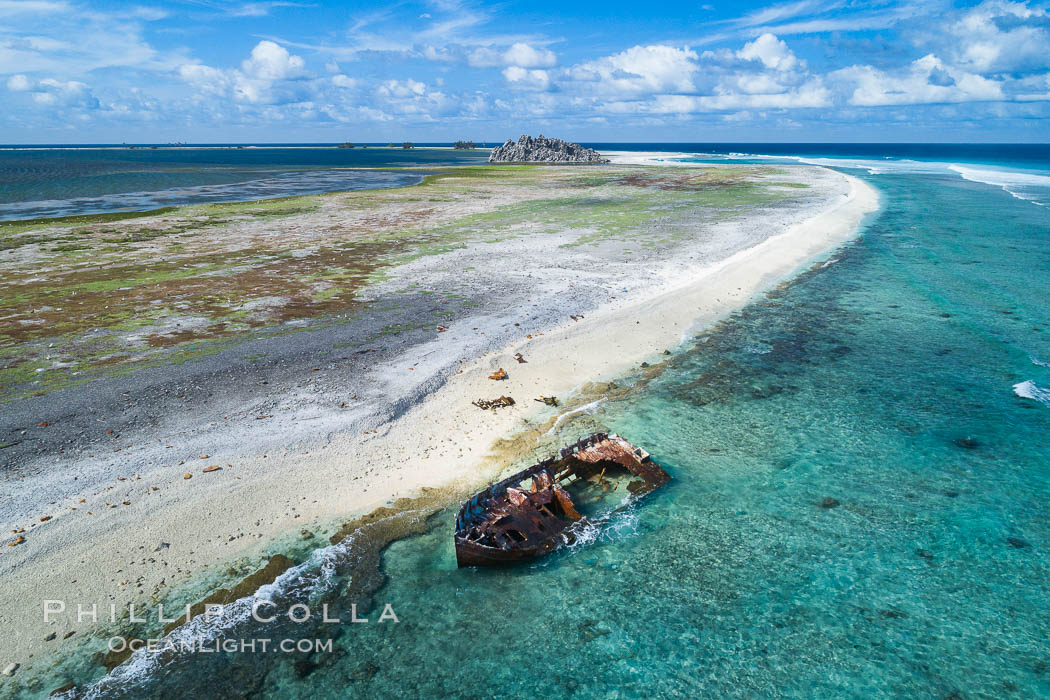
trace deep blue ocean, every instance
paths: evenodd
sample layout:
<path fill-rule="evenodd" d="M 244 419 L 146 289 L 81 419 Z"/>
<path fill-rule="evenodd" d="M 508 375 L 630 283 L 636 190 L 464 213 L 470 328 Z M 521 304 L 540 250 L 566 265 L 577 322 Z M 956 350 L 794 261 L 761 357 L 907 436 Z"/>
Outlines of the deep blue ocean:
<path fill-rule="evenodd" d="M 819 163 L 843 169 L 870 182 L 881 193 L 882 209 L 868 218 L 858 238 L 674 351 L 654 378 L 620 377 L 632 391 L 560 429 L 565 443 L 601 424 L 646 447 L 675 480 L 617 515 L 586 544 L 524 567 L 498 571 L 458 570 L 451 541 L 454 508 L 434 516 L 430 533 L 397 542 L 383 556 L 387 583 L 376 599 L 393 604 L 401 623 L 352 625 L 334 639 L 335 652 L 306 658 L 280 654 L 184 654 L 156 667 L 144 662 L 124 666 L 85 694 L 92 697 L 457 698 L 536 697 L 575 698 L 700 697 L 881 698 L 1050 698 L 1050 206 L 1050 149 L 1046 146 L 635 145 L 634 150 L 692 153 L 694 160 Z M 286 602 L 339 602 L 353 576 L 353 541 L 321 550 L 258 595 Z M 233 620 L 198 633 L 234 637 L 278 633 Z M 332 634 L 321 625 L 296 634 Z"/>

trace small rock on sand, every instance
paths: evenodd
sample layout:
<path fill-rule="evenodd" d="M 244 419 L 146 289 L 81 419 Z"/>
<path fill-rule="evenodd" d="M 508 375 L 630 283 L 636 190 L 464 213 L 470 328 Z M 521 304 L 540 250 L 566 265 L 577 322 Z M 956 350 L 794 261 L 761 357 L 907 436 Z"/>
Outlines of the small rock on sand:
<path fill-rule="evenodd" d="M 2 673 L 6 676 L 13 676 L 17 670 L 21 665 L 17 663 L 10 663 L 3 669 Z"/>

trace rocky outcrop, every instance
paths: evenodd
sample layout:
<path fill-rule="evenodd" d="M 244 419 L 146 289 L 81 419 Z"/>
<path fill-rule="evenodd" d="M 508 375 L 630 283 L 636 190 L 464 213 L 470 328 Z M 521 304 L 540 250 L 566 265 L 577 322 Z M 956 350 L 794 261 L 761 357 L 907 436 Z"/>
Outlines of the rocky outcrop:
<path fill-rule="evenodd" d="M 526 162 L 557 163 L 590 163 L 594 164 L 609 163 L 608 159 L 603 158 L 597 151 L 558 139 L 551 139 L 541 135 L 534 139 L 528 135 L 522 135 L 516 143 L 509 139 L 502 145 L 492 150 L 488 160 L 491 163 Z"/>

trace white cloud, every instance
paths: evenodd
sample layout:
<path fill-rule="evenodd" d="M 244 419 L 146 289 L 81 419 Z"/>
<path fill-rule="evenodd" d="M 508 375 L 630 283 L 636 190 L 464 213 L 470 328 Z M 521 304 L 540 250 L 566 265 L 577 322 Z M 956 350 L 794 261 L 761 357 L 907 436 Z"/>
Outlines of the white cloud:
<path fill-rule="evenodd" d="M 468 64 L 474 67 L 518 66 L 523 68 L 550 67 L 556 64 L 556 54 L 544 48 L 536 48 L 524 42 L 516 42 L 504 50 L 487 47 L 480 47 L 470 52 L 467 56 Z M 428 58 L 433 56 L 432 60 L 440 60 L 441 54 L 432 52 Z"/>
<path fill-rule="evenodd" d="M 440 91 L 430 90 L 425 83 L 408 78 L 404 80 L 388 80 L 380 84 L 376 91 L 376 95 L 383 103 L 383 113 L 398 113 L 422 122 L 433 122 L 438 116 L 455 115 L 465 107 L 461 101 Z"/>
<path fill-rule="evenodd" d="M 78 81 L 63 81 L 50 78 L 40 80 L 36 86 L 36 90 L 33 94 L 33 99 L 38 103 L 47 105 L 58 104 L 81 104 L 85 106 L 97 106 L 97 101 L 91 95 L 87 85 Z"/>
<path fill-rule="evenodd" d="M 66 11 L 70 9 L 68 4 L 64 2 L 45 0 L 0 0 L 0 17 L 11 17 L 16 15 L 37 14 L 48 14 L 62 12 Z"/>
<path fill-rule="evenodd" d="M 820 8 L 820 4 L 815 0 L 802 0 L 795 2 L 785 3 L 764 8 L 754 11 L 734 21 L 733 24 L 738 27 L 755 27 L 808 14 Z"/>
<path fill-rule="evenodd" d="M 872 106 L 985 101 L 1003 99 L 1002 83 L 946 64 L 934 55 L 930 54 L 915 61 L 902 71 L 891 74 L 870 66 L 854 66 L 834 72 L 830 77 L 856 85 L 848 101 L 851 105 Z"/>
<path fill-rule="evenodd" d="M 330 79 L 333 85 L 343 88 L 353 88 L 358 85 L 358 81 L 343 74 L 338 74 L 331 77 Z"/>
<path fill-rule="evenodd" d="M 301 102 L 309 98 L 315 88 L 311 81 L 305 80 L 308 76 L 303 59 L 290 53 L 284 48 L 273 42 L 264 40 L 259 42 L 252 50 L 250 56 L 242 62 L 241 69 L 223 70 L 200 64 L 185 64 L 179 67 L 178 72 L 181 79 L 205 94 L 230 98 L 238 102 L 253 104 L 281 104 Z"/>
<path fill-rule="evenodd" d="M 800 66 L 800 62 L 789 48 L 786 43 L 770 33 L 765 33 L 753 41 L 746 43 L 742 49 L 736 53 L 739 58 L 750 61 L 758 60 L 767 68 L 783 71 L 791 70 Z"/>
<path fill-rule="evenodd" d="M 27 76 L 20 74 L 15 74 L 17 75 L 10 76 L 7 81 L 7 88 L 12 91 L 27 91 L 31 89 L 32 83 Z"/>
<path fill-rule="evenodd" d="M 658 95 L 648 100 L 611 102 L 603 106 L 610 112 L 618 114 L 656 114 L 663 115 L 746 110 L 751 109 L 792 109 L 829 107 L 832 103 L 832 94 L 818 78 L 796 88 L 776 94 L 746 94 L 730 93 L 710 95 Z"/>
<path fill-rule="evenodd" d="M 388 97 L 408 97 L 425 95 L 426 89 L 426 84 L 409 78 L 403 81 L 393 80 L 389 80 L 382 83 L 377 90 L 378 94 Z"/>
<path fill-rule="evenodd" d="M 569 71 L 571 78 L 578 81 L 595 83 L 598 91 L 602 93 L 635 94 L 645 94 L 675 92 L 691 92 L 695 88 L 692 77 L 699 69 L 697 53 L 687 48 L 680 48 L 664 45 L 633 46 L 620 53 L 573 66 Z"/>
<path fill-rule="evenodd" d="M 1030 76 L 1021 80 L 1017 81 L 1017 86 L 1018 92 L 1015 96 L 1016 100 L 1025 102 L 1042 101 L 1050 101 L 1050 73 L 1040 75 Z"/>
<path fill-rule="evenodd" d="M 986 0 L 953 23 L 943 37 L 945 46 L 956 64 L 978 72 L 1027 70 L 1050 67 L 1050 16 L 1045 9 L 1007 0 Z"/>
<path fill-rule="evenodd" d="M 734 89 L 746 94 L 767 94 L 784 92 L 786 88 L 775 77 L 765 73 L 745 73 L 736 76 L 730 80 L 730 84 Z M 726 83 L 722 83 L 723 89 Z"/>
<path fill-rule="evenodd" d="M 518 66 L 510 66 L 501 71 L 507 81 L 516 86 L 532 89 L 545 90 L 550 86 L 550 78 L 547 70 L 537 69 L 529 69 Z"/>
<path fill-rule="evenodd" d="M 57 75 L 81 77 L 94 70 L 112 68 L 140 71 L 171 70 L 186 59 L 182 57 L 184 47 L 160 53 L 143 38 L 143 22 L 157 16 L 157 11 L 147 8 L 108 12 L 67 3 L 44 0 L 0 0 L 0 74 L 11 73 Z"/>
<path fill-rule="evenodd" d="M 227 9 L 226 13 L 235 17 L 261 17 L 269 15 L 272 9 L 283 7 L 304 7 L 308 5 L 295 2 L 275 1 L 268 2 L 249 2 Z"/>
<path fill-rule="evenodd" d="M 133 16 L 147 21 L 157 21 L 169 17 L 169 12 L 161 8 L 142 6 L 140 6 L 133 9 L 131 13 Z"/>
<path fill-rule="evenodd" d="M 421 51 L 422 55 L 428 60 L 440 62 L 452 62 L 460 60 L 461 56 L 451 51 L 445 47 L 437 47 L 430 45 L 425 45 Z"/>
<path fill-rule="evenodd" d="M 253 49 L 249 58 L 242 62 L 242 69 L 245 75 L 251 78 L 270 81 L 291 79 L 302 77 L 305 73 L 305 62 L 301 57 L 292 55 L 283 47 L 271 41 L 264 40 L 259 42 Z"/>
<path fill-rule="evenodd" d="M 45 78 L 37 80 L 32 79 L 25 75 L 20 74 L 9 77 L 7 81 L 7 88 L 14 92 L 26 92 L 34 104 L 46 107 L 73 107 L 85 109 L 95 109 L 99 108 L 99 102 L 87 84 L 79 81 L 66 81 L 53 78 Z"/>
<path fill-rule="evenodd" d="M 544 48 L 535 48 L 525 43 L 518 42 L 510 46 L 504 54 L 504 61 L 511 65 L 525 68 L 546 67 L 554 66 L 556 62 L 556 57 L 554 53 Z"/>

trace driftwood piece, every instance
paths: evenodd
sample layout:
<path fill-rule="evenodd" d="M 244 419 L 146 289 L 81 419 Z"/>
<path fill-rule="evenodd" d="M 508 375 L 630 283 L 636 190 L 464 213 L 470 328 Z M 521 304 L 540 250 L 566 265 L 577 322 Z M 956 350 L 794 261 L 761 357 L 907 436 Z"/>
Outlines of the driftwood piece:
<path fill-rule="evenodd" d="M 500 396 L 499 398 L 491 400 L 479 399 L 472 402 L 473 405 L 485 410 L 493 410 L 504 407 L 512 406 L 516 403 L 513 398 L 506 396 Z"/>

